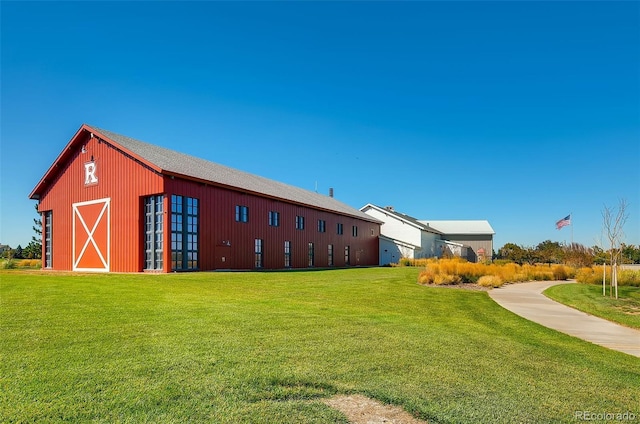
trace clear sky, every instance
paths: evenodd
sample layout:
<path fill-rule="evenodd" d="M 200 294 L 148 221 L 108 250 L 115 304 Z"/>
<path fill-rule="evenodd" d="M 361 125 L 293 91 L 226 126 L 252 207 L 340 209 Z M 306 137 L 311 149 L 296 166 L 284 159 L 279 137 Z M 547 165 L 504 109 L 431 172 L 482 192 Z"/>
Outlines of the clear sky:
<path fill-rule="evenodd" d="M 629 201 L 626 243 L 640 244 L 640 2 L 188 2 L 1 2 L 1 169 L 0 243 L 25 246 L 31 240 L 35 203 L 27 196 L 83 122 L 293 185 L 325 193 L 333 186 L 337 198 L 358 209 L 367 203 L 388 206 L 422 220 L 487 219 L 495 230 L 495 250 L 508 242 L 532 247 L 545 240 L 571 242 L 572 227 L 555 230 L 554 222 L 572 213 L 574 241 L 593 246 L 601 235 L 603 206 L 616 206 L 620 197 Z"/>

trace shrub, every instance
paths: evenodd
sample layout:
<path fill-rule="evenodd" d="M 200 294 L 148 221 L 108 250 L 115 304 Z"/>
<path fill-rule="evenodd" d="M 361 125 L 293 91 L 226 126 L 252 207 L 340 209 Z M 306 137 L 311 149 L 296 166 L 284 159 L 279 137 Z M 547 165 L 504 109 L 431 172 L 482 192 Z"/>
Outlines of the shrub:
<path fill-rule="evenodd" d="M 461 258 L 443 259 L 432 258 L 428 259 L 411 260 L 413 264 L 422 264 L 426 267 L 419 277 L 418 282 L 422 284 L 444 284 L 477 283 L 482 276 L 497 276 L 502 283 L 509 282 L 518 282 L 534 280 L 565 280 L 576 276 L 576 271 L 569 267 L 561 265 L 550 267 L 546 265 L 519 265 L 511 262 L 502 264 L 471 263 Z M 584 277 L 586 271 L 578 274 Z M 591 273 L 594 272 L 589 268 L 585 268 Z M 457 277 L 452 280 L 452 276 Z"/>
<path fill-rule="evenodd" d="M 640 272 L 638 271 L 627 270 L 623 270 L 618 272 L 618 286 L 631 286 L 640 287 Z"/>
<path fill-rule="evenodd" d="M 398 265 L 401 266 L 411 266 L 411 259 L 407 258 L 400 258 L 399 262 L 398 260 Z"/>
<path fill-rule="evenodd" d="M 437 285 L 449 285 L 458 284 L 462 281 L 458 275 L 448 274 L 437 274 L 434 278 L 433 283 Z"/>
<path fill-rule="evenodd" d="M 16 266 L 16 261 L 12 259 L 8 259 L 2 263 L 2 268 L 5 269 L 15 269 L 17 265 Z"/>
<path fill-rule="evenodd" d="M 395 266 L 408 267 L 423 267 L 427 266 L 432 259 L 421 258 L 419 259 L 405 258 L 401 258 Z"/>
<path fill-rule="evenodd" d="M 35 259 L 25 259 L 18 261 L 17 266 L 19 268 L 37 268 L 41 267 L 41 260 Z"/>
<path fill-rule="evenodd" d="M 480 277 L 477 282 L 478 285 L 485 287 L 501 287 L 504 283 L 504 282 L 500 276 L 494 275 L 487 275 Z"/>
<path fill-rule="evenodd" d="M 578 283 L 589 284 L 596 284 L 602 282 L 602 267 L 596 267 L 596 269 L 588 267 L 581 267 L 576 273 L 575 278 Z"/>
<path fill-rule="evenodd" d="M 418 283 L 423 284 L 433 284 L 435 277 L 436 273 L 430 269 L 426 269 L 420 273 L 418 279 Z"/>
<path fill-rule="evenodd" d="M 553 280 L 566 280 L 570 278 L 570 274 L 566 267 L 562 265 L 556 265 L 552 267 Z"/>

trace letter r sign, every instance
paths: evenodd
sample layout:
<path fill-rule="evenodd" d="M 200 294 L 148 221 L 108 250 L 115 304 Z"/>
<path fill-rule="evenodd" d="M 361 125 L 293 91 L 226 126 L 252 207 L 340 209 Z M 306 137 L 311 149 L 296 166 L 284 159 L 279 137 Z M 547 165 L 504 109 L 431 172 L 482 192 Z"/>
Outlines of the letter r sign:
<path fill-rule="evenodd" d="M 88 185 L 98 184 L 98 179 L 96 175 L 96 165 L 94 161 L 92 161 L 84 164 L 85 174 L 85 183 L 84 181 L 85 186 Z"/>

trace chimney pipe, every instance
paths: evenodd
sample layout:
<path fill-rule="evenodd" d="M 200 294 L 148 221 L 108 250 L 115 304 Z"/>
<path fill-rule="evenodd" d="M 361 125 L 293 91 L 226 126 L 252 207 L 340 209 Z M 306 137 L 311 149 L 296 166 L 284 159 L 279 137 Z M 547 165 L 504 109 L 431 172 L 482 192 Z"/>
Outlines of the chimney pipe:
<path fill-rule="evenodd" d="M 334 190 L 332 186 L 330 189 L 329 187 L 329 197 L 333 198 L 334 196 Z"/>

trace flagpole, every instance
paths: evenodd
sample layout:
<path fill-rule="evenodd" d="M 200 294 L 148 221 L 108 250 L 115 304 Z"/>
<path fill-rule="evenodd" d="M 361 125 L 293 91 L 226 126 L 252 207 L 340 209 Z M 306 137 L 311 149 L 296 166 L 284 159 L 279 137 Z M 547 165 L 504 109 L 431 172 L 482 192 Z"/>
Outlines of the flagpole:
<path fill-rule="evenodd" d="M 573 215 L 574 214 L 570 213 L 571 230 L 571 245 L 573 245 Z"/>

